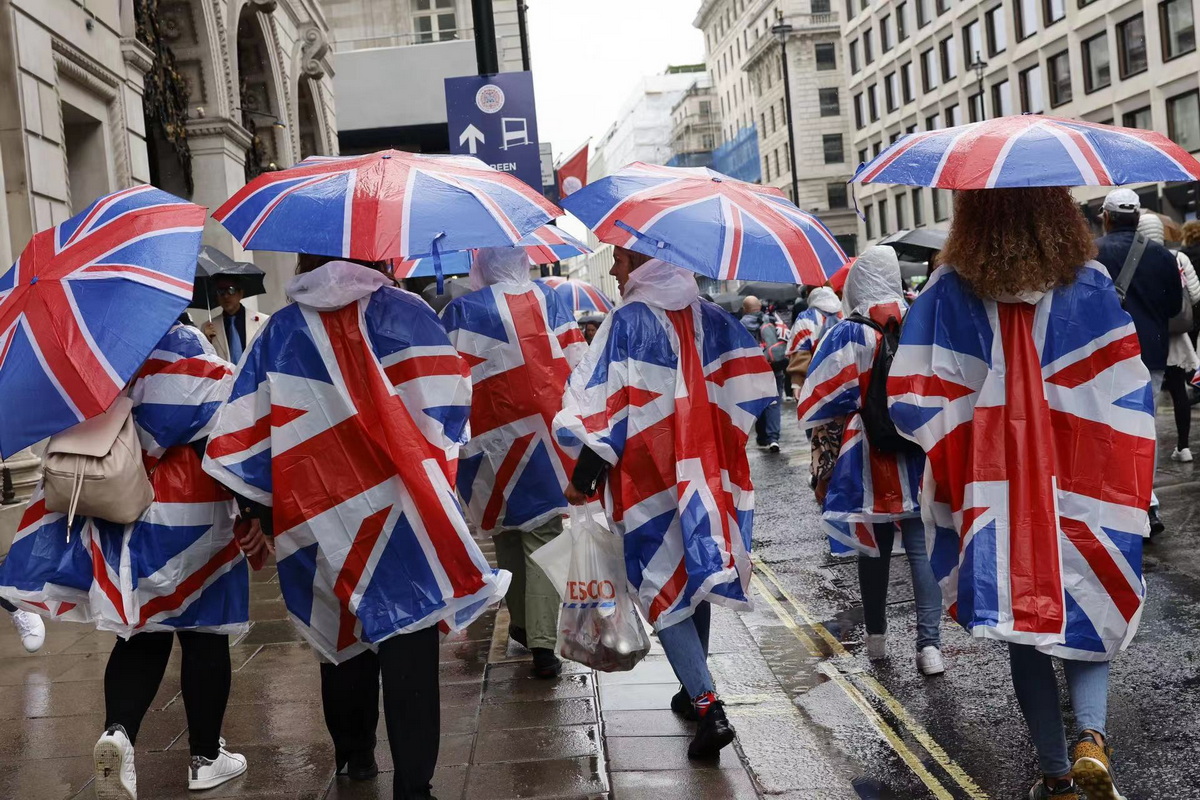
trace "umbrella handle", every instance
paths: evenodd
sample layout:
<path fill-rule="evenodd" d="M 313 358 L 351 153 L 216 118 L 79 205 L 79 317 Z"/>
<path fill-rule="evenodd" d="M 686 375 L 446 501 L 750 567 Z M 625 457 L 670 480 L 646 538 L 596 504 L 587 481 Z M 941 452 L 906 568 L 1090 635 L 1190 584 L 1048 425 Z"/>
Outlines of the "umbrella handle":
<path fill-rule="evenodd" d="M 661 251 L 670 249 L 670 245 L 664 241 L 658 240 L 643 233 L 637 230 L 620 220 L 616 220 L 614 224 L 637 238 L 654 246 L 656 250 Z"/>
<path fill-rule="evenodd" d="M 440 251 L 438 241 L 444 235 L 444 231 L 436 236 L 432 243 L 432 248 L 434 263 L 434 268 L 437 287 L 437 295 L 441 297 L 444 293 L 444 277 Z"/>

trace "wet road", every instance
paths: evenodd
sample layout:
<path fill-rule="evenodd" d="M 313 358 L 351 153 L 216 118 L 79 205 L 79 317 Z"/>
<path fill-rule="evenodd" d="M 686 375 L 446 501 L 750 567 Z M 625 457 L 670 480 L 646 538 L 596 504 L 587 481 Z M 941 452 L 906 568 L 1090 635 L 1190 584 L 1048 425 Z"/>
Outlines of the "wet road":
<path fill-rule="evenodd" d="M 806 482 L 810 449 L 794 423 L 794 404 L 784 406 L 784 452 L 778 456 L 750 449 L 756 487 L 755 554 L 760 563 L 755 583 L 758 609 L 742 618 L 774 674 L 796 706 L 803 742 L 742 730 L 743 747 L 767 794 L 801 795 L 805 779 L 787 771 L 811 769 L 814 787 L 835 774 L 847 797 L 891 799 L 1024 798 L 1037 775 L 1036 757 L 1011 689 L 1006 648 L 1000 643 L 972 639 L 946 618 L 941 629 L 948 673 L 930 680 L 919 675 L 914 661 L 915 621 L 908 567 L 902 556 L 893 559 L 889 607 L 889 661 L 874 666 L 866 658 L 854 560 L 832 560 L 819 530 L 818 509 Z M 1144 567 L 1149 596 L 1138 635 L 1129 650 L 1114 663 L 1110 688 L 1109 729 L 1118 786 L 1129 800 L 1193 797 L 1200 782 L 1200 761 L 1194 753 L 1200 694 L 1196 654 L 1200 644 L 1200 554 L 1194 544 L 1200 533 L 1199 486 L 1191 466 L 1167 461 L 1159 467 L 1158 488 L 1167 532 L 1145 548 Z M 1160 417 L 1160 455 L 1170 455 L 1166 418 Z"/>

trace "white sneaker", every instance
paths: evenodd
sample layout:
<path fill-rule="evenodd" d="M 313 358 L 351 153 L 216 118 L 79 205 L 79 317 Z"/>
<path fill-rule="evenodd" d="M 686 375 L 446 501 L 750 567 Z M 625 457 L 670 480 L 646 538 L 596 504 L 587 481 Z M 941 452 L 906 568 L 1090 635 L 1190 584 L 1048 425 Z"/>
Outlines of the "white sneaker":
<path fill-rule="evenodd" d="M 772 453 L 780 453 L 781 448 L 778 442 L 772 442 L 767 446 L 768 451 Z"/>
<path fill-rule="evenodd" d="M 223 739 L 217 758 L 212 760 L 199 756 L 192 756 L 188 774 L 188 787 L 191 791 L 212 789 L 246 772 L 247 768 L 247 760 L 243 755 L 229 752 L 225 749 Z"/>
<path fill-rule="evenodd" d="M 943 659 L 939 649 L 934 646 L 926 646 L 920 650 L 917 656 L 917 665 L 919 670 L 923 675 L 928 676 L 940 675 L 945 672 L 945 667 Z"/>
<path fill-rule="evenodd" d="M 1189 463 L 1193 462 L 1193 457 L 1190 448 L 1184 448 L 1182 449 L 1175 449 L 1171 456 L 1172 460 L 1183 463 Z"/>
<path fill-rule="evenodd" d="M 37 614 L 21 610 L 11 612 L 12 623 L 17 630 L 26 651 L 30 653 L 35 653 L 43 646 L 45 639 L 45 627 L 41 617 Z"/>
<path fill-rule="evenodd" d="M 886 639 L 886 634 L 867 634 L 867 652 L 869 660 L 874 661 L 886 660 L 887 656 Z"/>
<path fill-rule="evenodd" d="M 95 779 L 94 784 L 96 800 L 136 800 L 136 775 L 134 765 L 134 748 L 122 725 L 112 725 L 100 738 L 94 748 Z"/>

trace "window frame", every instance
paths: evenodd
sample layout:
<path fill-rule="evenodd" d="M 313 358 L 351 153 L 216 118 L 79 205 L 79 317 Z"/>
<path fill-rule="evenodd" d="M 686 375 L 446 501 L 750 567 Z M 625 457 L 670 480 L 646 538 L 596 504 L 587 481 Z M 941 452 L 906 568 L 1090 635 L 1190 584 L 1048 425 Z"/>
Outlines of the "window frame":
<path fill-rule="evenodd" d="M 930 24 L 932 18 L 929 12 L 929 4 L 932 0 L 914 0 L 915 4 L 915 19 L 918 30 Z"/>
<path fill-rule="evenodd" d="M 908 7 L 908 2 L 906 1 L 898 3 L 895 9 L 896 31 L 896 36 L 897 44 L 904 41 L 908 38 L 907 24 L 906 20 Z"/>
<path fill-rule="evenodd" d="M 1042 108 L 1035 110 L 1030 106 L 1029 99 L 1028 75 L 1035 70 L 1038 70 L 1039 84 L 1044 84 L 1044 79 L 1042 75 L 1042 64 L 1040 59 L 1032 65 L 1018 72 L 1018 84 L 1020 100 L 1020 113 L 1045 113 L 1045 99 L 1044 94 L 1039 98 Z M 1043 86 L 1039 85 L 1039 91 L 1043 90 Z"/>
<path fill-rule="evenodd" d="M 837 182 L 828 182 L 826 185 L 826 195 L 827 207 L 830 209 L 846 209 L 850 207 L 849 192 L 848 186 L 845 182 L 839 181 Z M 834 187 L 840 187 L 842 204 L 836 206 L 829 191 Z"/>
<path fill-rule="evenodd" d="M 907 192 L 902 191 L 893 195 L 893 199 L 895 210 L 895 219 L 897 231 L 907 229 L 906 222 L 904 218 L 904 202 L 907 196 Z"/>
<path fill-rule="evenodd" d="M 964 69 L 970 69 L 975 62 L 976 57 L 982 58 L 984 42 L 981 23 L 981 19 L 975 19 L 963 25 L 961 29 L 964 58 Z M 975 36 L 979 41 L 979 48 L 972 53 L 971 36 L 971 31 L 975 31 Z"/>
<path fill-rule="evenodd" d="M 913 103 L 915 99 L 915 95 L 913 83 L 913 61 L 909 60 L 902 65 L 899 70 L 900 76 L 900 82 L 901 96 L 903 104 Z"/>
<path fill-rule="evenodd" d="M 968 114 L 968 122 L 973 123 L 982 121 L 986 119 L 987 113 L 985 99 L 985 93 L 982 91 L 977 91 L 967 96 Z"/>
<path fill-rule="evenodd" d="M 1149 67 L 1149 49 L 1146 36 L 1144 12 L 1140 12 L 1116 23 L 1114 27 L 1117 35 L 1118 53 L 1118 75 L 1122 81 L 1147 71 Z M 1124 31 L 1135 21 L 1140 22 L 1142 30 L 1143 54 L 1144 65 L 1139 69 L 1132 71 L 1127 71 L 1126 64 L 1128 52 L 1126 47 Z"/>
<path fill-rule="evenodd" d="M 1006 77 L 1004 79 L 992 84 L 990 88 L 990 92 L 993 112 L 993 116 L 1006 116 L 1012 113 L 1010 80 Z M 1007 97 L 1008 101 L 1006 110 L 1003 97 Z"/>
<path fill-rule="evenodd" d="M 925 226 L 925 218 L 924 213 L 922 187 L 913 187 L 910 192 L 910 207 L 912 208 L 913 224 L 913 228 L 920 228 Z"/>
<path fill-rule="evenodd" d="M 984 12 L 984 25 L 989 57 L 995 57 L 1007 50 L 1007 21 L 1005 16 L 1007 10 L 1005 4 L 1000 4 Z M 998 38 L 994 23 L 997 13 L 1001 21 L 1003 36 Z"/>
<path fill-rule="evenodd" d="M 873 213 L 874 209 L 873 204 L 868 203 L 863 206 L 863 220 L 865 228 L 865 233 L 868 240 L 875 238 L 873 230 Z"/>
<path fill-rule="evenodd" d="M 1066 18 L 1066 0 L 1056 0 L 1061 4 L 1062 12 L 1061 16 L 1055 18 L 1051 18 L 1052 6 L 1055 0 L 1042 0 L 1042 21 L 1045 28 L 1048 28 Z"/>
<path fill-rule="evenodd" d="M 839 87 L 818 87 L 818 98 L 819 116 L 823 118 L 836 117 L 841 117 L 840 94 Z M 826 113 L 827 108 L 825 100 L 822 96 L 822 93 L 833 92 L 833 113 Z"/>
<path fill-rule="evenodd" d="M 1160 40 L 1163 62 L 1165 63 L 1195 52 L 1197 48 L 1196 43 L 1196 28 L 1195 11 L 1191 0 L 1162 0 L 1158 5 Z M 1169 49 L 1168 45 L 1171 40 L 1167 23 L 1168 18 L 1167 7 L 1173 3 L 1185 4 L 1192 12 L 1192 44 L 1191 49 L 1181 51 L 1173 55 L 1169 54 Z"/>
<path fill-rule="evenodd" d="M 885 75 L 883 82 L 885 91 L 885 107 L 888 113 L 895 112 L 899 108 L 898 97 L 899 82 L 896 70 Z"/>
<path fill-rule="evenodd" d="M 881 54 L 889 52 L 893 46 L 891 24 L 891 14 L 884 14 L 879 21 L 880 43 Z"/>
<path fill-rule="evenodd" d="M 1186 149 L 1183 144 L 1179 144 L 1179 140 L 1177 136 L 1177 127 L 1175 123 L 1175 116 L 1172 112 L 1175 103 L 1184 98 L 1195 98 L 1197 111 L 1198 122 L 1197 127 L 1200 131 L 1200 89 L 1194 88 L 1165 99 L 1165 110 L 1167 117 L 1168 138 Z M 1200 140 L 1195 148 L 1188 151 L 1193 153 L 1200 152 Z"/>
<path fill-rule="evenodd" d="M 953 62 L 956 56 L 956 46 L 953 32 L 950 35 L 941 39 L 938 44 L 942 83 L 946 83 L 958 77 L 957 65 Z"/>
<path fill-rule="evenodd" d="M 848 57 L 851 74 L 856 74 L 860 71 L 859 56 L 859 43 L 857 38 L 850 41 L 848 47 Z"/>
<path fill-rule="evenodd" d="M 940 65 L 935 46 L 931 46 L 919 54 L 923 92 L 928 93 L 936 89 L 941 85 L 940 77 Z"/>
<path fill-rule="evenodd" d="M 1027 32 L 1025 30 L 1027 21 L 1026 16 L 1026 11 L 1023 7 L 1024 3 L 1028 2 L 1032 4 L 1031 10 L 1036 21 L 1036 15 L 1039 3 L 1035 0 L 1013 0 L 1013 7 L 1015 28 L 1016 42 L 1021 42 L 1037 34 L 1036 24 L 1034 24 L 1032 29 Z"/>
<path fill-rule="evenodd" d="M 867 99 L 868 121 L 873 122 L 879 121 L 880 116 L 879 112 L 878 93 L 878 84 L 876 83 L 867 87 Z"/>
<path fill-rule="evenodd" d="M 1108 38 L 1108 30 L 1105 29 L 1095 35 L 1081 41 L 1080 46 L 1084 77 L 1085 94 L 1091 94 L 1112 85 L 1112 66 L 1111 50 Z M 1089 44 L 1103 38 L 1108 70 L 1108 77 L 1105 83 L 1098 85 L 1092 85 L 1092 56 Z"/>
<path fill-rule="evenodd" d="M 869 65 L 874 63 L 873 32 L 869 27 L 862 34 L 864 65 Z"/>
<path fill-rule="evenodd" d="M 945 190 L 935 188 L 931 190 L 931 196 L 933 199 L 933 206 L 935 222 L 943 222 L 949 219 L 950 214 L 941 200 L 946 195 L 942 194 Z"/>
<path fill-rule="evenodd" d="M 814 43 L 813 50 L 815 71 L 836 71 L 838 67 L 837 63 L 836 44 L 831 42 L 820 42 Z M 821 66 L 821 59 L 818 54 L 823 48 L 827 48 L 832 57 L 832 61 L 829 66 Z"/>
<path fill-rule="evenodd" d="M 1125 127 L 1131 127 L 1143 130 L 1151 130 L 1153 127 L 1153 119 L 1152 106 L 1147 105 L 1122 113 L 1122 125 Z M 1141 128 L 1131 122 L 1130 118 L 1143 113 L 1144 112 L 1150 114 L 1150 122 L 1149 127 Z"/>
<path fill-rule="evenodd" d="M 886 196 L 880 198 L 877 202 L 880 238 L 890 235 L 888 213 L 889 209 L 888 204 L 889 200 Z"/>
<path fill-rule="evenodd" d="M 845 136 L 841 133 L 827 133 L 822 135 L 824 164 L 845 164 Z M 830 155 L 829 146 L 834 136 L 836 137 L 839 148 L 839 155 L 837 160 L 831 161 L 829 158 Z"/>
<path fill-rule="evenodd" d="M 1073 101 L 1073 84 L 1070 69 L 1070 51 L 1065 49 L 1046 57 L 1047 88 L 1050 102 L 1050 108 L 1057 108 Z M 1052 65 L 1061 58 L 1066 68 L 1066 98 L 1056 97 L 1058 82 L 1055 78 L 1055 74 Z"/>
<path fill-rule="evenodd" d="M 863 92 L 857 92 L 854 97 L 855 124 L 858 129 L 865 127 L 865 112 L 864 105 L 865 101 Z"/>

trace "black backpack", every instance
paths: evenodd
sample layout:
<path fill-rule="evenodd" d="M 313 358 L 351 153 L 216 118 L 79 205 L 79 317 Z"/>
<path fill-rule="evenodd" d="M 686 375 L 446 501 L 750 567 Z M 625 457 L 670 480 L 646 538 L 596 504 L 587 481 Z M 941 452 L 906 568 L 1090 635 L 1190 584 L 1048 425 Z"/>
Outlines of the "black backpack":
<path fill-rule="evenodd" d="M 871 328 L 880 333 L 880 343 L 875 353 L 871 374 L 860 416 L 868 444 L 882 452 L 911 454 L 923 452 L 919 446 L 899 434 L 889 414 L 887 381 L 900 337 L 900 327 L 899 323 L 882 326 L 870 318 L 858 314 L 850 315 L 849 320 Z"/>

